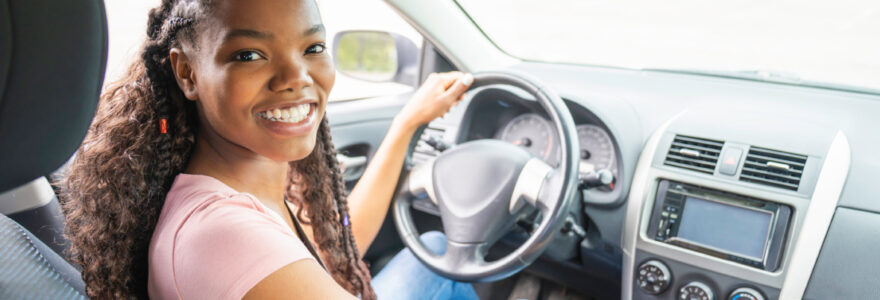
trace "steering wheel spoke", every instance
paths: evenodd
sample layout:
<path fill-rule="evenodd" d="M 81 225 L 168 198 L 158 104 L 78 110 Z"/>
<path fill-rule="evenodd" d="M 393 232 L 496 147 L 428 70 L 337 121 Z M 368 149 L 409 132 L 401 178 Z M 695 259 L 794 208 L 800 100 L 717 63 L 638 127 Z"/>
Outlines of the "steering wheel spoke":
<path fill-rule="evenodd" d="M 533 157 L 524 165 L 518 177 L 511 196 L 509 206 L 509 213 L 514 214 L 521 209 L 524 203 L 528 203 L 541 209 L 539 204 L 544 204 L 542 199 L 547 197 L 541 197 L 541 191 L 545 184 L 546 180 L 550 175 L 553 170 L 553 168 L 541 160 Z"/>
<path fill-rule="evenodd" d="M 478 268 L 485 265 L 485 255 L 489 245 L 488 243 L 459 243 L 447 240 L 446 250 L 441 258 L 446 267 L 452 270 L 466 268 Z"/>
<path fill-rule="evenodd" d="M 422 194 L 427 194 L 428 198 L 436 205 L 438 204 L 434 190 L 433 167 L 435 160 L 433 159 L 422 163 L 413 167 L 407 178 L 407 183 L 406 187 L 411 195 L 416 196 Z"/>

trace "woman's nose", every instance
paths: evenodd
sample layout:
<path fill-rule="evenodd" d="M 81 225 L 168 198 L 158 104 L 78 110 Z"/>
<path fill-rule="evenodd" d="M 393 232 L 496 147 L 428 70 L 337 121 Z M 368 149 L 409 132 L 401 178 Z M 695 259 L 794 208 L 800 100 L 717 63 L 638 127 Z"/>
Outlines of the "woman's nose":
<path fill-rule="evenodd" d="M 304 62 L 293 59 L 287 59 L 286 61 L 280 62 L 276 69 L 276 73 L 269 83 L 269 87 L 273 92 L 290 91 L 299 91 L 308 86 L 311 86 L 314 82 L 309 73 L 309 70 L 307 66 Z"/>

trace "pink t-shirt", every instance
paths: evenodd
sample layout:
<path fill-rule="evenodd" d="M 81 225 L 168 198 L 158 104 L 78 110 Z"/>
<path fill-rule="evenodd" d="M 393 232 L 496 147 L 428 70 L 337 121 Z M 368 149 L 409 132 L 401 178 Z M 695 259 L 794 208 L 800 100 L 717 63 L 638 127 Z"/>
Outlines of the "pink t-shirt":
<path fill-rule="evenodd" d="M 264 278 L 281 268 L 298 260 L 314 258 L 294 232 L 279 215 L 270 210 L 252 195 L 238 192 L 213 177 L 200 175 L 180 174 L 176 178 L 167 196 L 149 247 L 149 270 L 148 291 L 151 299 L 240 299 L 254 286 Z"/>

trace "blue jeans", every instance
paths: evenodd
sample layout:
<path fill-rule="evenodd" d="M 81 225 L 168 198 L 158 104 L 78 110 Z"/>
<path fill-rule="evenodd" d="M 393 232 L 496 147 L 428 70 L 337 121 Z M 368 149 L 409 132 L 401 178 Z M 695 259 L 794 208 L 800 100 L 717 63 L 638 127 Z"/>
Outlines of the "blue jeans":
<path fill-rule="evenodd" d="M 404 299 L 424 299 L 428 300 L 441 299 L 478 299 L 476 294 L 471 284 L 454 281 L 434 273 L 422 264 L 409 249 L 404 249 L 395 256 L 372 280 L 372 285 L 379 300 Z M 441 232 L 432 231 L 421 234 L 420 239 L 428 249 L 438 254 L 444 253 L 446 249 L 446 238 Z"/>

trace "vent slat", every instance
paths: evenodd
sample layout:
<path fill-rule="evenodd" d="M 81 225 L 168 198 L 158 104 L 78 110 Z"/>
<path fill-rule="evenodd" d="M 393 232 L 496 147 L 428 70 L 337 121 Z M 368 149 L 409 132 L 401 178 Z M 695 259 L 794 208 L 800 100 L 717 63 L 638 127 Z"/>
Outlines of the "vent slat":
<path fill-rule="evenodd" d="M 688 160 L 670 158 L 666 161 L 671 162 L 676 162 L 682 164 L 687 164 L 689 165 L 701 167 L 707 169 L 713 169 L 714 171 L 714 164 L 705 162 Z"/>
<path fill-rule="evenodd" d="M 704 167 L 700 167 L 682 163 L 677 162 L 673 161 L 666 161 L 664 164 L 678 167 L 692 170 L 711 174 L 712 173 L 714 172 L 714 167 L 713 169 L 709 169 Z"/>
<path fill-rule="evenodd" d="M 750 182 L 758 183 L 794 190 L 796 191 L 798 187 L 798 184 L 794 184 L 776 181 L 766 179 L 743 174 L 740 178 L 740 180 Z"/>
<path fill-rule="evenodd" d="M 748 155 L 747 160 L 763 162 L 771 161 L 783 163 L 793 167 L 797 167 L 802 170 L 805 164 L 806 163 L 802 162 L 791 161 L 780 159 L 774 158 L 757 154 L 752 154 L 750 151 L 749 157 Z"/>
<path fill-rule="evenodd" d="M 666 165 L 682 168 L 695 171 L 709 174 L 713 174 L 724 142 L 686 136 L 676 135 L 671 144 L 664 163 Z M 680 152 L 683 149 L 689 149 L 694 154 L 699 153 L 699 156 L 693 156 L 684 154 Z"/>
<path fill-rule="evenodd" d="M 720 151 L 720 149 L 717 149 L 709 148 L 701 146 L 685 144 L 677 143 L 673 143 L 671 147 L 674 149 L 688 148 L 689 149 L 698 150 L 702 152 L 706 152 L 713 153 L 717 155 Z"/>
<path fill-rule="evenodd" d="M 718 158 L 717 156 L 706 156 L 702 155 L 699 157 L 693 157 L 685 155 L 680 154 L 677 152 L 670 151 L 667 156 L 667 159 L 671 159 L 673 158 L 683 160 L 695 160 L 704 161 L 714 165 Z"/>
<path fill-rule="evenodd" d="M 766 164 L 751 162 L 753 161 L 746 161 L 744 165 L 744 167 L 757 168 L 767 168 Z M 798 177 L 802 174 L 802 170 L 793 169 L 789 169 L 789 170 L 783 172 L 788 172 L 793 174 L 797 174 Z"/>
<path fill-rule="evenodd" d="M 802 164 L 806 162 L 807 156 L 779 151 L 769 149 L 759 148 L 752 148 L 753 152 L 758 155 L 769 157 L 773 157 L 776 159 L 778 159 L 800 163 Z"/>
<path fill-rule="evenodd" d="M 748 153 L 739 180 L 760 184 L 796 191 L 798 190 L 803 173 L 806 164 L 807 156 L 775 150 L 756 147 L 751 147 Z M 785 169 L 783 165 L 787 165 L 789 169 Z"/>
<path fill-rule="evenodd" d="M 749 173 L 750 175 L 761 176 L 767 178 L 771 177 L 783 181 L 788 181 L 795 184 L 799 182 L 801 176 L 790 176 L 789 174 L 770 172 L 760 169 L 744 169 L 742 173 Z"/>

